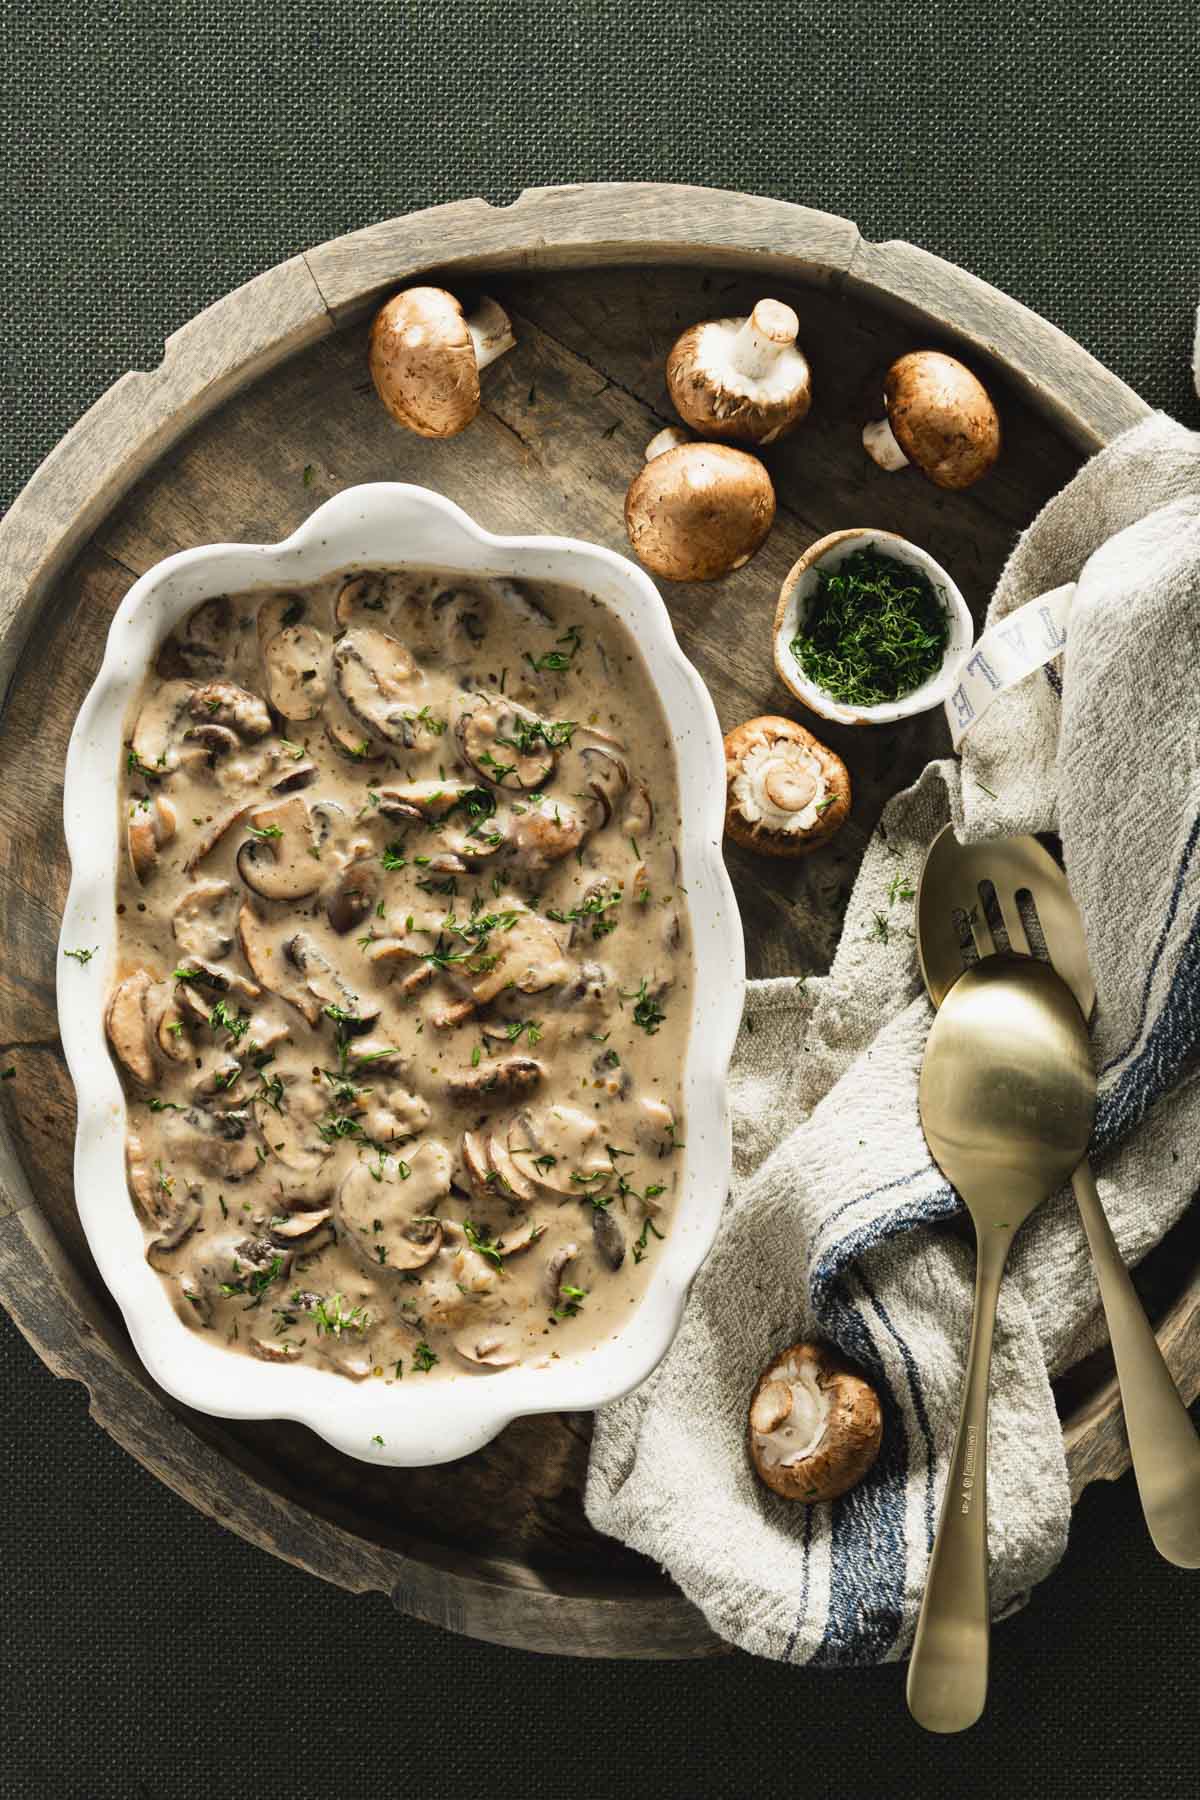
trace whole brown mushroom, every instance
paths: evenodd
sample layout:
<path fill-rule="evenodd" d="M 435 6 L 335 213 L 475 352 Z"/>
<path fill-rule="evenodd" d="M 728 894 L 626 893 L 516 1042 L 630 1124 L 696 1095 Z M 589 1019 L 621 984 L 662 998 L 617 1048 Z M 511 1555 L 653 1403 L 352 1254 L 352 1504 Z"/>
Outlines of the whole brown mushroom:
<path fill-rule="evenodd" d="M 717 579 L 744 565 L 762 545 L 774 520 L 776 501 L 770 475 L 755 457 L 726 445 L 691 443 L 670 427 L 655 436 L 646 450 L 646 464 L 630 484 L 625 503 L 625 523 L 632 549 L 646 568 L 668 580 L 684 582 Z"/>
<path fill-rule="evenodd" d="M 996 462 L 1001 446 L 1001 426 L 994 404 L 976 376 L 960 362 L 940 351 L 913 351 L 894 361 L 885 378 L 886 417 L 864 426 L 862 439 L 865 450 L 883 470 L 894 471 L 913 464 L 936 486 L 961 491 L 982 477 Z"/>
<path fill-rule="evenodd" d="M 794 429 L 808 413 L 811 402 L 811 376 L 808 362 L 796 344 L 800 324 L 792 308 L 772 299 L 759 300 L 748 317 L 713 320 L 693 325 L 680 336 L 668 356 L 666 375 L 671 398 L 682 419 L 704 437 L 766 445 L 773 443 Z"/>
<path fill-rule="evenodd" d="M 368 357 L 371 376 L 380 397 L 392 417 L 404 427 L 428 438 L 448 438 L 462 431 L 478 414 L 480 403 L 480 372 L 516 343 L 508 317 L 494 301 L 482 299 L 473 315 L 465 317 L 460 302 L 451 294 L 436 287 L 414 287 L 394 295 L 377 313 L 370 334 Z"/>
<path fill-rule="evenodd" d="M 854 1487 L 875 1463 L 882 1437 L 882 1413 L 878 1397 L 872 1387 L 828 1345 L 804 1341 L 792 1345 L 773 1359 L 757 1382 L 749 1409 L 748 1431 L 751 1460 L 760 1479 L 779 1496 L 809 1504 L 836 1499 Z"/>
<path fill-rule="evenodd" d="M 801 856 L 811 853 L 838 831 L 851 812 L 851 783 L 843 760 L 801 725 L 785 717 L 762 716 L 737 727 L 725 737 L 727 788 L 726 830 L 731 838 L 744 847 L 776 856 Z"/>

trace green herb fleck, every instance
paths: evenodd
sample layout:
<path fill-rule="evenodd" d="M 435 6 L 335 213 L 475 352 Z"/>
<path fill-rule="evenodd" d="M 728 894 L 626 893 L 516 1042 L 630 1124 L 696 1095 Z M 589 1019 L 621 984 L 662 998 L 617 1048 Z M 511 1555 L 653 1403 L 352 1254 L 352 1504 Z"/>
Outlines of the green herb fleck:
<path fill-rule="evenodd" d="M 346 1331 L 353 1331 L 361 1335 L 365 1332 L 370 1322 L 370 1315 L 360 1306 L 345 1310 L 341 1294 L 336 1293 L 327 1300 L 319 1298 L 309 1315 L 313 1318 L 318 1336 L 325 1334 L 338 1338 Z M 302 1295 L 296 1291 L 291 1297 L 293 1306 L 302 1304 Z"/>
<path fill-rule="evenodd" d="M 244 1035 L 249 1025 L 249 1018 L 241 1014 L 235 1015 L 231 1013 L 224 1000 L 217 1000 L 210 1015 L 209 1024 L 214 1033 L 223 1029 L 227 1034 L 231 1045 L 236 1045 Z"/>
<path fill-rule="evenodd" d="M 571 1284 L 563 1284 L 558 1291 L 563 1304 L 553 1309 L 553 1317 L 558 1320 L 578 1315 L 583 1302 L 588 1296 L 588 1291 Z"/>
<path fill-rule="evenodd" d="M 479 1233 L 471 1221 L 464 1219 L 463 1228 L 469 1247 L 480 1255 L 498 1271 L 503 1273 L 502 1255 L 499 1240 L 491 1240 Z"/>
<path fill-rule="evenodd" d="M 160 778 L 164 771 L 162 766 L 156 768 L 145 764 L 137 752 L 132 748 L 128 748 L 126 762 L 126 770 L 128 774 L 140 774 L 150 779 L 156 780 Z M 160 759 L 160 763 L 165 764 L 165 756 Z"/>
<path fill-rule="evenodd" d="M 593 939 L 600 939 L 616 929 L 617 920 L 607 916 L 610 910 L 620 904 L 624 895 L 619 889 L 611 893 L 595 893 L 568 910 L 548 909 L 546 916 L 556 922 L 565 923 L 580 922 L 590 919 Z"/>
<path fill-rule="evenodd" d="M 497 761 L 489 751 L 483 751 L 478 758 L 480 765 L 488 769 L 493 780 L 502 784 L 506 777 L 516 772 L 516 765 Z"/>
<path fill-rule="evenodd" d="M 514 1043 L 519 1040 L 522 1034 L 527 1034 L 528 1045 L 533 1048 L 540 1042 L 544 1034 L 539 1021 L 534 1020 L 518 1021 L 510 1021 L 506 1028 L 506 1035 L 509 1042 Z"/>
<path fill-rule="evenodd" d="M 662 1241 L 665 1235 L 657 1229 L 649 1215 L 643 1221 L 642 1230 L 632 1249 L 635 1264 L 640 1262 L 648 1252 L 649 1247 L 647 1237 L 647 1232 L 652 1232 L 655 1238 Z"/>
<path fill-rule="evenodd" d="M 91 949 L 81 949 L 69 950 L 64 953 L 66 957 L 76 960 L 83 966 L 90 962 L 98 950 L 98 946 Z"/>
<path fill-rule="evenodd" d="M 655 1035 L 666 1016 L 655 999 L 647 993 L 647 980 L 643 978 L 638 989 L 630 992 L 619 990 L 621 1001 L 631 999 L 635 1001 L 633 1016 L 634 1022 L 650 1035 Z"/>
<path fill-rule="evenodd" d="M 496 743 L 515 750 L 522 756 L 534 755 L 541 746 L 553 749 L 569 746 L 576 727 L 576 721 L 559 721 L 555 722 L 517 717 L 513 720 L 510 736 L 497 736 Z"/>
<path fill-rule="evenodd" d="M 567 646 L 562 650 L 556 649 L 548 651 L 536 660 L 529 651 L 525 653 L 525 657 L 535 672 L 559 672 L 567 670 L 571 667 L 574 656 L 581 647 L 582 639 L 577 627 L 572 624 L 565 633 L 556 639 L 557 644 Z"/>
<path fill-rule="evenodd" d="M 220 1291 L 223 1296 L 247 1295 L 252 1306 L 258 1304 L 267 1290 L 279 1277 L 283 1270 L 284 1260 L 281 1254 L 276 1254 L 267 1269 L 254 1271 L 247 1277 L 220 1284 Z M 235 1271 L 239 1266 L 235 1258 L 234 1265 Z"/>

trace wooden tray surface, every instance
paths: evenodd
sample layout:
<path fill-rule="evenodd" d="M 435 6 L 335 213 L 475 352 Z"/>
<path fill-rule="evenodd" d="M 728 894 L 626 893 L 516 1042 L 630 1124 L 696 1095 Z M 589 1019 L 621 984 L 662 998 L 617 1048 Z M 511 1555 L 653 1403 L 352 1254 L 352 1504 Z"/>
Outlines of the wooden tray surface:
<path fill-rule="evenodd" d="M 766 290 L 795 304 L 816 381 L 813 414 L 796 436 L 768 454 L 781 506 L 769 543 L 747 568 L 720 584 L 663 588 L 683 647 L 710 686 L 723 726 L 788 706 L 771 670 L 769 627 L 780 579 L 809 541 L 840 524 L 889 526 L 922 543 L 952 573 L 979 616 L 1015 536 L 1087 454 L 1148 411 L 1138 398 L 1054 327 L 954 267 L 904 244 L 866 245 L 849 222 L 778 202 L 693 188 L 604 185 L 531 191 L 507 209 L 472 200 L 387 222 L 292 259 L 221 301 L 171 337 L 160 369 L 124 376 L 59 445 L 0 524 L 0 680 L 10 684 L 0 726 L 1 921 L 0 1054 L 18 1073 L 0 1088 L 0 1298 L 51 1370 L 87 1384 L 94 1418 L 175 1492 L 264 1548 L 350 1590 L 385 1590 L 402 1611 L 477 1637 L 544 1651 L 628 1657 L 706 1656 L 722 1649 L 698 1612 L 646 1561 L 589 1529 L 580 1504 L 591 1422 L 584 1414 L 520 1421 L 463 1463 L 430 1470 L 379 1470 L 339 1456 L 301 1426 L 213 1421 L 177 1406 L 144 1375 L 83 1242 L 72 1199 L 73 1095 L 58 1045 L 54 993 L 56 933 L 67 877 L 60 823 L 62 764 L 74 715 L 95 674 L 112 611 L 135 577 L 174 549 L 214 540 L 277 541 L 340 487 L 375 479 L 411 480 L 441 490 L 495 532 L 563 532 L 623 549 L 622 496 L 649 437 L 672 416 L 663 385 L 664 356 L 677 331 L 696 318 L 743 311 Z M 519 346 L 486 375 L 484 412 L 462 438 L 431 444 L 394 429 L 373 394 L 365 370 L 365 321 L 381 295 L 431 271 L 463 292 L 483 281 L 514 316 Z M 872 733 L 816 725 L 849 762 L 855 786 L 854 818 L 828 850 L 793 866 L 731 853 L 752 975 L 819 970 L 829 963 L 854 871 L 884 801 L 948 744 L 939 718 Z M 892 355 L 919 342 L 956 346 L 987 370 L 1005 418 L 1006 452 L 996 472 L 968 495 L 943 495 L 913 475 L 886 477 L 867 466 L 857 437 Z M 1073 1491 L 1128 1466 L 1110 1363 L 1099 1357 L 1064 1383 L 1062 1405 Z M 1200 1386 L 1200 1283 L 1192 1219 L 1147 1264 L 1164 1345 L 1191 1398 Z"/>

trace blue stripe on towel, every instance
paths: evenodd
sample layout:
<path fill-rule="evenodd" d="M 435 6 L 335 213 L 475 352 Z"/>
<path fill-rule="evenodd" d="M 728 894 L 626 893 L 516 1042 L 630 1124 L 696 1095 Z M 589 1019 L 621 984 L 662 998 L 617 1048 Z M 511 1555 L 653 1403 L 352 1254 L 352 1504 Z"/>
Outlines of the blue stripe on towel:
<path fill-rule="evenodd" d="M 822 1640 L 811 1659 L 811 1666 L 833 1668 L 883 1661 L 895 1642 L 901 1625 L 906 1571 L 905 1495 L 908 1463 L 908 1440 L 904 1417 L 891 1392 L 880 1357 L 865 1323 L 834 1283 L 828 1291 L 822 1317 L 829 1336 L 868 1373 L 879 1394 L 883 1413 L 883 1441 L 880 1456 L 869 1476 L 831 1507 L 829 1551 L 829 1604 Z"/>
<path fill-rule="evenodd" d="M 907 1186 L 927 1175 L 931 1172 L 932 1165 L 928 1162 L 920 1168 L 906 1175 L 890 1181 L 864 1194 L 858 1195 L 836 1208 L 820 1222 L 817 1233 L 822 1234 L 848 1211 L 857 1206 L 868 1203 L 881 1195 L 901 1187 Z"/>
<path fill-rule="evenodd" d="M 867 1478 L 831 1508 L 829 1606 L 822 1641 L 811 1660 L 814 1666 L 834 1668 L 881 1660 L 892 1648 L 902 1627 L 907 1565 L 906 1498 L 910 1458 L 908 1432 L 903 1410 L 893 1394 L 883 1361 L 865 1321 L 846 1296 L 841 1276 L 868 1248 L 913 1227 L 949 1216 L 959 1205 L 947 1183 L 885 1217 L 873 1219 L 847 1234 L 818 1259 L 812 1284 L 814 1306 L 828 1337 L 864 1368 L 878 1391 L 885 1421 L 881 1456 Z M 883 1321 L 898 1345 L 914 1394 L 914 1406 L 926 1443 L 928 1510 L 932 1517 L 932 1443 L 922 1395 L 917 1407 L 919 1384 L 914 1358 L 890 1319 Z M 864 1290 L 881 1315 L 882 1310 L 864 1282 Z M 791 1641 L 801 1626 L 798 1617 Z"/>
<path fill-rule="evenodd" d="M 896 1328 L 890 1316 L 860 1269 L 857 1273 L 858 1280 L 876 1314 L 895 1342 L 905 1367 L 912 1396 L 913 1407 L 925 1444 L 925 1487 L 924 1506 L 927 1552 L 932 1550 L 934 1534 L 934 1479 L 935 1457 L 932 1433 L 917 1364 L 906 1342 Z"/>
<path fill-rule="evenodd" d="M 1132 1036 L 1123 1049 L 1109 1060 L 1100 1071 L 1101 1078 L 1130 1055 L 1140 1038 L 1148 1015 L 1152 985 L 1161 960 L 1169 933 L 1177 914 L 1190 865 L 1200 837 L 1200 814 L 1192 825 L 1180 862 L 1167 911 L 1144 981 L 1137 1026 Z"/>

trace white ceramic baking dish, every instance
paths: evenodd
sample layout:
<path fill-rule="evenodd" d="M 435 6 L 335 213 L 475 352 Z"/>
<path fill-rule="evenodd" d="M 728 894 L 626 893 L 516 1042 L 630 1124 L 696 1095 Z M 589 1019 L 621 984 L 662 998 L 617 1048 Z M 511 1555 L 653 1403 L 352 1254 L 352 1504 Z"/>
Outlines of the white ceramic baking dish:
<path fill-rule="evenodd" d="M 350 488 L 323 505 L 286 541 L 271 546 L 213 545 L 170 556 L 136 581 L 113 618 L 102 666 L 77 719 L 67 757 L 63 811 L 72 872 L 60 943 L 58 999 L 62 1040 L 79 1101 L 74 1182 L 79 1215 L 100 1272 L 121 1308 L 138 1353 L 156 1382 L 187 1405 L 221 1417 L 296 1419 L 351 1456 L 389 1464 L 419 1465 L 451 1460 L 482 1446 L 517 1415 L 598 1407 L 638 1385 L 661 1359 L 676 1333 L 689 1284 L 713 1241 L 728 1186 L 731 1156 L 725 1075 L 743 1003 L 744 961 L 740 921 L 721 855 L 725 784 L 721 735 L 711 698 L 677 644 L 664 604 L 650 580 L 630 562 L 606 549 L 560 537 L 493 537 L 443 497 L 415 486 L 381 483 Z M 145 1261 L 142 1231 L 127 1193 L 124 1173 L 125 1101 L 104 1037 L 103 1013 L 115 970 L 118 791 L 125 720 L 145 671 L 166 634 L 198 603 L 223 592 L 306 584 L 353 565 L 431 567 L 459 573 L 567 583 L 589 591 L 630 629 L 640 645 L 674 731 L 683 809 L 682 865 L 696 954 L 695 994 L 685 1072 L 686 1144 L 681 1191 L 671 1229 L 656 1249 L 647 1293 L 618 1336 L 591 1353 L 564 1356 L 547 1368 L 358 1384 L 317 1368 L 267 1366 L 233 1354 L 177 1318 L 160 1279 Z M 76 947 L 96 950 L 85 964 L 61 954 Z"/>

